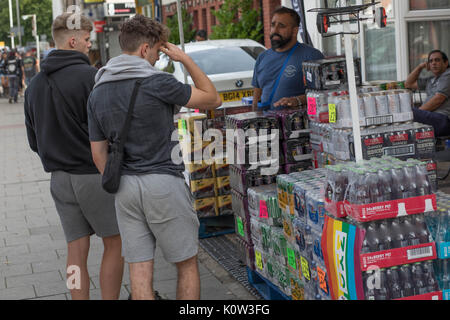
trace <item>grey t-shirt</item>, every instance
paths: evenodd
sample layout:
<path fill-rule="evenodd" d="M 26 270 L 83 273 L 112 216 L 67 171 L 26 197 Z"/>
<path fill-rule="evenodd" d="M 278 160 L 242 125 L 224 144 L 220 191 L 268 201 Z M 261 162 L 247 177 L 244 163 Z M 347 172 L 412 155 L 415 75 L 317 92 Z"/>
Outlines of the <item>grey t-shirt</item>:
<path fill-rule="evenodd" d="M 444 102 L 438 109 L 434 110 L 434 112 L 444 114 L 450 117 L 450 67 L 444 73 L 437 77 L 422 78 L 418 80 L 418 86 L 420 90 L 425 90 L 427 95 L 427 102 L 437 93 L 444 95 L 447 99 Z"/>
<path fill-rule="evenodd" d="M 191 86 L 179 82 L 171 74 L 156 74 L 144 80 L 139 90 L 124 150 L 124 161 L 121 174 L 128 175 L 138 175 L 154 173 L 161 174 L 168 174 L 183 177 L 184 163 L 178 165 L 173 162 L 171 157 L 172 151 L 177 145 L 179 141 L 171 141 L 174 128 L 174 112 L 176 105 L 185 106 L 191 97 Z M 88 113 L 89 135 L 91 141 L 116 141 L 122 129 L 127 113 L 131 96 L 136 79 L 131 79 L 101 84 L 93 90 L 88 101 Z"/>

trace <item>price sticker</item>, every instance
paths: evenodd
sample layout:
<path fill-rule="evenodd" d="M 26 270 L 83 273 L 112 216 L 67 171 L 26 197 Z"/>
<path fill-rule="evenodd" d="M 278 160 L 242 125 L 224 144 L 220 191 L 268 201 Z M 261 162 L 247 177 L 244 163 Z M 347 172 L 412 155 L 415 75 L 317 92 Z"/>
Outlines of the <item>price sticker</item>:
<path fill-rule="evenodd" d="M 319 280 L 319 287 L 326 293 L 328 293 L 327 285 L 326 280 L 326 274 L 324 270 L 323 270 L 319 267 L 317 267 L 317 271 Z"/>
<path fill-rule="evenodd" d="M 260 218 L 268 219 L 269 218 L 267 206 L 266 202 L 264 200 L 260 200 Z"/>
<path fill-rule="evenodd" d="M 302 273 L 306 280 L 310 281 L 310 277 L 309 266 L 308 261 L 303 257 L 301 257 L 301 263 Z"/>
<path fill-rule="evenodd" d="M 243 223 L 241 217 L 237 216 L 237 224 L 239 236 L 240 234 L 243 238 L 244 236 L 244 230 Z"/>
<path fill-rule="evenodd" d="M 336 105 L 334 104 L 330 104 L 328 105 L 329 107 L 329 123 L 336 123 L 337 118 L 336 113 Z"/>
<path fill-rule="evenodd" d="M 317 104 L 316 99 L 317 98 L 309 97 L 307 102 L 308 108 L 308 115 L 316 115 L 317 108 Z"/>
<path fill-rule="evenodd" d="M 255 256 L 256 264 L 258 269 L 263 270 L 262 256 L 260 252 L 255 250 Z"/>
<path fill-rule="evenodd" d="M 292 266 L 292 269 L 296 270 L 296 265 L 295 252 L 291 248 L 287 248 L 288 263 L 291 268 Z"/>

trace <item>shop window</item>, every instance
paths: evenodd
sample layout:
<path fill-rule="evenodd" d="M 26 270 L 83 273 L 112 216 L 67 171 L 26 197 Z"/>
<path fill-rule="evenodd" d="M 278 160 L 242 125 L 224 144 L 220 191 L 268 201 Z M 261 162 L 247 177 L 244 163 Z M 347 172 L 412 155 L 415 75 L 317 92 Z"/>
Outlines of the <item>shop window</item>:
<path fill-rule="evenodd" d="M 450 20 L 443 20 L 441 21 L 424 21 L 408 22 L 408 29 L 409 53 L 409 58 L 410 72 L 419 64 L 426 61 L 429 52 L 436 49 L 439 49 L 450 55 L 450 39 L 448 33 L 450 29 Z M 424 72 L 422 76 L 426 76 Z M 438 2 L 445 2 L 443 1 L 435 1 Z"/>
<path fill-rule="evenodd" d="M 366 61 L 365 63 L 366 77 L 366 81 L 383 80 L 395 81 L 397 78 L 396 51 L 395 34 L 395 28 L 393 25 L 389 25 L 385 28 L 381 29 L 367 26 L 364 26 L 365 44 L 364 52 Z"/>
<path fill-rule="evenodd" d="M 445 9 L 449 9 L 450 7 L 450 0 L 410 0 L 409 2 L 410 6 L 410 10 L 426 10 Z"/>

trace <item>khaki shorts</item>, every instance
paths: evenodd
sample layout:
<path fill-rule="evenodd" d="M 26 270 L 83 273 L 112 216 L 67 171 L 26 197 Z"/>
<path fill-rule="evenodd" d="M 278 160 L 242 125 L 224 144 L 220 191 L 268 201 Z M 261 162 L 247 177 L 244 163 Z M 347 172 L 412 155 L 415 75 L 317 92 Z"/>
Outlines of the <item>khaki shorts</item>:
<path fill-rule="evenodd" d="M 158 245 L 167 261 L 173 263 L 181 262 L 193 257 L 198 254 L 198 238 L 199 220 L 193 208 L 191 192 L 183 179 L 175 176 L 163 174 L 150 174 L 138 176 L 122 176 L 120 187 L 115 198 L 115 203 L 119 227 L 122 240 L 122 250 L 125 260 L 129 263 L 143 262 L 153 260 L 156 247 Z"/>
<path fill-rule="evenodd" d="M 98 174 L 79 175 L 71 174 L 61 171 L 56 171 L 51 174 L 50 190 L 55 203 L 56 208 L 61 220 L 61 222 L 67 242 L 71 242 L 80 238 L 94 234 L 102 238 L 119 235 L 119 231 L 116 216 L 114 202 L 114 196 L 104 191 L 101 184 L 102 175 Z"/>

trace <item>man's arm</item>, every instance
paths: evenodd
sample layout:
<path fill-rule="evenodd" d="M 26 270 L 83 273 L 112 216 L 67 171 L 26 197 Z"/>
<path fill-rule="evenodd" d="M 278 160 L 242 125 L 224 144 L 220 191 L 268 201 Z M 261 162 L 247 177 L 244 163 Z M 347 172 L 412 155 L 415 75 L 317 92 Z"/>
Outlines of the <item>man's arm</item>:
<path fill-rule="evenodd" d="M 262 94 L 262 89 L 260 88 L 254 88 L 253 92 L 253 96 L 252 111 L 257 111 L 258 109 L 258 102 L 260 101 Z"/>
<path fill-rule="evenodd" d="M 275 104 L 274 102 L 274 107 L 279 107 L 283 106 L 292 107 L 298 107 L 302 105 L 306 105 L 306 95 L 299 95 L 301 96 L 287 97 L 283 98 L 278 101 Z"/>
<path fill-rule="evenodd" d="M 429 111 L 431 112 L 437 109 L 446 101 L 447 97 L 439 93 L 436 93 L 432 98 L 420 107 L 421 110 Z"/>
<path fill-rule="evenodd" d="M 205 110 L 213 110 L 220 106 L 222 103 L 221 99 L 216 89 L 209 78 L 206 75 L 195 63 L 190 57 L 179 48 L 177 46 L 167 42 L 161 49 L 161 51 L 168 55 L 173 61 L 181 62 L 193 80 L 195 86 L 192 86 L 192 90 L 191 97 L 185 107 L 192 108 L 197 108 Z"/>
<path fill-rule="evenodd" d="M 102 141 L 91 141 L 91 150 L 93 158 L 93 160 L 97 168 L 102 175 L 103 175 L 108 157 L 108 142 L 109 141 L 106 140 Z"/>
<path fill-rule="evenodd" d="M 28 95 L 26 91 L 25 94 L 24 110 L 25 116 L 25 123 L 27 134 L 27 136 L 30 148 L 35 152 L 38 153 L 37 141 L 33 125 L 32 119 L 31 119 L 29 107 L 28 102 Z"/>
<path fill-rule="evenodd" d="M 405 87 L 408 89 L 416 90 L 419 89 L 418 86 L 418 80 L 421 73 L 423 69 L 427 69 L 428 71 L 428 64 L 429 63 L 425 62 L 421 64 L 412 71 L 410 75 L 408 75 L 407 79 L 405 82 Z"/>

